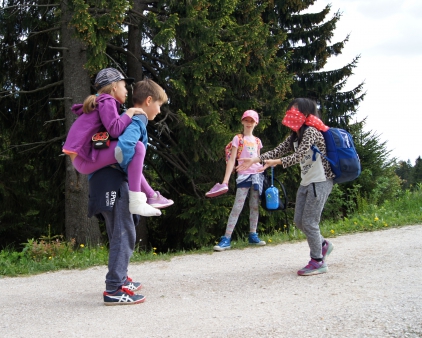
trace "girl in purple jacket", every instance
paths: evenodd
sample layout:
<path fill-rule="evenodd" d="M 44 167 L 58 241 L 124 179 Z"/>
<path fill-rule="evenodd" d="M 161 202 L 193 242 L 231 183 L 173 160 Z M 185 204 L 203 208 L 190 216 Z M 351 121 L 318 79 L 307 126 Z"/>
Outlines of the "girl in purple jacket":
<path fill-rule="evenodd" d="M 72 111 L 79 116 L 70 128 L 66 141 L 63 147 L 63 152 L 70 156 L 73 165 L 80 174 L 90 174 L 106 166 L 117 163 L 115 156 L 115 150 L 118 140 L 111 141 L 109 147 L 101 149 L 93 148 L 92 135 L 104 130 L 108 132 L 111 138 L 118 138 L 131 123 L 133 115 L 146 114 L 142 108 L 130 108 L 123 114 L 119 116 L 120 105 L 125 102 L 127 93 L 126 83 L 132 83 L 133 79 L 123 77 L 121 73 L 113 68 L 107 68 L 100 71 L 97 75 L 95 85 L 98 93 L 87 97 L 83 104 L 76 104 L 72 106 Z M 165 198 L 151 188 L 142 174 L 143 161 L 145 156 L 145 148 L 141 142 L 137 142 L 134 157 L 127 167 L 129 190 L 129 209 L 131 213 L 143 216 L 160 216 L 162 212 L 158 209 L 174 204 L 171 200 Z M 160 103 L 167 102 L 167 96 L 162 89 Z"/>

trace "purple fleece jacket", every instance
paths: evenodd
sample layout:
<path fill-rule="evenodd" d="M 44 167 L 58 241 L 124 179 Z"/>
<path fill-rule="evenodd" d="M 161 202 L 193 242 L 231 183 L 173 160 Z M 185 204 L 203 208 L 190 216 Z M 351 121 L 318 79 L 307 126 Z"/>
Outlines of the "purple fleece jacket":
<path fill-rule="evenodd" d="M 85 160 L 91 162 L 96 162 L 97 157 L 100 150 L 92 147 L 92 137 L 96 132 L 107 131 L 113 139 L 120 136 L 126 128 L 133 120 L 126 114 L 119 115 L 120 104 L 113 96 L 106 94 L 102 94 L 96 99 L 97 105 L 95 110 L 87 114 L 83 113 L 82 108 L 83 104 L 76 104 L 72 106 L 72 112 L 79 116 L 70 128 L 67 138 L 63 146 L 63 152 L 75 153 L 80 156 Z"/>

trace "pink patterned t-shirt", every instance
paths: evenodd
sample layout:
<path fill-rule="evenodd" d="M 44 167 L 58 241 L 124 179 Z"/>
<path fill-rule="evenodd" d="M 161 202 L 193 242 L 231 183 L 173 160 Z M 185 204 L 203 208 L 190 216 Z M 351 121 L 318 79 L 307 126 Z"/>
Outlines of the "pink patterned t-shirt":
<path fill-rule="evenodd" d="M 263 146 L 261 141 L 259 139 L 259 145 L 258 145 L 256 136 L 243 136 L 243 149 L 241 154 L 239 158 L 249 158 L 258 157 L 258 147 L 260 150 Z M 237 172 L 239 175 L 246 174 L 256 174 L 258 169 L 262 168 L 262 165 L 259 163 L 255 163 L 246 170 Z M 232 139 L 232 146 L 238 148 L 239 146 L 239 139 L 237 135 Z M 239 161 L 239 165 L 243 162 Z"/>

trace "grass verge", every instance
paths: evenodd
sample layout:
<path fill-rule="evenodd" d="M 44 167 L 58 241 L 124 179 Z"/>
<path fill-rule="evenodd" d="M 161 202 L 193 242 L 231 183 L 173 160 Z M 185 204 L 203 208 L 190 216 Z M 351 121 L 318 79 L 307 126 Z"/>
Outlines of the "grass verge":
<path fill-rule="evenodd" d="M 73 242 L 63 242 L 59 236 L 46 236 L 39 240 L 29 239 L 20 253 L 7 248 L 0 251 L 0 277 L 7 276 L 11 277 L 23 275 L 29 275 L 65 269 L 84 269 L 94 266 L 107 265 L 108 257 L 108 251 L 105 246 L 87 247 L 82 244 L 77 249 Z M 405 191 L 400 198 L 393 201 L 387 201 L 381 206 L 374 205 L 361 201 L 359 211 L 339 221 L 323 221 L 320 225 L 322 235 L 327 238 L 359 232 L 382 230 L 388 228 L 422 223 L 422 188 L 413 192 Z M 212 253 L 212 245 L 197 250 L 183 251 L 172 253 L 157 253 L 155 247 L 148 251 L 135 251 L 131 261 L 138 262 L 161 260 L 167 260 L 180 255 L 197 253 Z M 281 231 L 275 231 L 271 234 L 259 236 L 270 245 L 306 239 L 304 234 L 293 226 L 288 233 Z M 247 238 L 232 242 L 232 248 L 239 249 L 248 247 Z"/>

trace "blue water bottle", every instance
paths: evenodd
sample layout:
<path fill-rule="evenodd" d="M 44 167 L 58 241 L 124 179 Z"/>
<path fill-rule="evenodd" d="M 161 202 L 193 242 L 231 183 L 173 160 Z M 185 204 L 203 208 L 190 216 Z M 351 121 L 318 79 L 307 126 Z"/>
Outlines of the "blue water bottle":
<path fill-rule="evenodd" d="M 275 168 L 271 167 L 271 186 L 265 191 L 266 201 L 266 205 L 269 210 L 277 210 L 279 207 L 279 192 L 277 188 L 273 186 L 273 180 L 274 172 L 273 174 L 274 169 Z"/>

